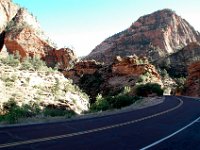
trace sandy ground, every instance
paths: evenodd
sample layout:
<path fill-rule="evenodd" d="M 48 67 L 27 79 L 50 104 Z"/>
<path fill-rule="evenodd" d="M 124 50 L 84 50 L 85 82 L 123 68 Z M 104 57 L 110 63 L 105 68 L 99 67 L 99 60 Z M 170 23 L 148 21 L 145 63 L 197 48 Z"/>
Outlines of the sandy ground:
<path fill-rule="evenodd" d="M 141 100 L 140 100 L 133 104 L 129 106 L 119 109 L 110 110 L 101 112 L 97 112 L 93 113 L 85 114 L 74 116 L 72 118 L 60 117 L 46 117 L 38 116 L 33 118 L 21 119 L 18 124 L 8 125 L 10 124 L 0 124 L 0 127 L 24 126 L 29 125 L 39 124 L 46 123 L 60 122 L 67 121 L 82 119 L 92 118 L 95 117 L 99 117 L 116 114 L 127 112 L 135 110 L 141 109 L 152 106 L 157 105 L 163 102 L 165 98 L 163 97 L 155 97 L 153 98 L 145 98 Z"/>

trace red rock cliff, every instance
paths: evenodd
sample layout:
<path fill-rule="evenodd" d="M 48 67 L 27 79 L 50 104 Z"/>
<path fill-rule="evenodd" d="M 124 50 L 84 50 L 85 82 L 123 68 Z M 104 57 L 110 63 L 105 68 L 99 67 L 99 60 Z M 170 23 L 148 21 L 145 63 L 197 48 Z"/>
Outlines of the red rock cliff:
<path fill-rule="evenodd" d="M 197 62 L 196 62 L 190 65 L 188 69 L 188 74 L 189 74 L 187 78 L 186 84 L 187 88 L 187 92 L 186 94 L 190 96 L 196 97 L 200 97 L 200 61 L 199 61 Z"/>

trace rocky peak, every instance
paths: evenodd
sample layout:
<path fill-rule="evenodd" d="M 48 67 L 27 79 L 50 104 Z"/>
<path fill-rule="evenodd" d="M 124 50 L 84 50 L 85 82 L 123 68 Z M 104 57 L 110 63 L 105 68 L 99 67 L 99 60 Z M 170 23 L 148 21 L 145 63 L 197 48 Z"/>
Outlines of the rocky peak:
<path fill-rule="evenodd" d="M 41 57 L 42 60 L 46 60 L 47 65 L 51 67 L 53 67 L 57 65 L 55 64 L 59 64 L 59 69 L 64 70 L 70 67 L 76 60 L 77 59 L 75 55 L 72 50 L 68 49 L 62 49 L 56 50 L 55 45 L 43 31 L 40 26 L 36 18 L 26 9 L 16 5 L 9 0 L 1 0 L 0 3 L 0 18 L 2 22 L 0 24 L 1 31 L 0 34 L 0 52 L 4 46 L 4 44 L 9 54 L 12 54 L 19 53 L 22 58 L 29 56 L 32 57 L 37 56 Z"/>
<path fill-rule="evenodd" d="M 148 25 L 152 28 L 151 29 L 163 28 L 165 27 L 164 25 L 170 24 L 171 21 L 176 18 L 177 15 L 172 10 L 168 9 L 163 9 L 165 10 L 160 10 L 155 12 L 151 14 L 146 15 L 141 17 L 135 22 L 131 25 L 131 28 L 133 29 L 137 29 L 139 28 L 140 30 L 142 25 L 143 29 L 145 29 L 145 27 L 143 27 Z"/>
<path fill-rule="evenodd" d="M 27 37 L 28 36 L 30 36 L 30 33 L 35 35 L 40 39 L 49 45 L 49 46 L 54 47 L 53 44 L 45 34 L 42 30 L 36 18 L 30 13 L 29 13 L 27 9 L 23 8 L 19 8 L 15 16 L 7 23 L 6 30 L 7 37 L 9 37 L 11 39 L 15 39 L 18 35 L 22 33 L 23 34 L 22 32 L 28 33 Z M 28 40 L 28 39 L 29 38 L 25 39 Z M 28 30 L 30 31 L 27 31 Z"/>
<path fill-rule="evenodd" d="M 112 63 L 111 61 L 114 57 L 118 55 L 122 56 L 126 56 L 134 54 L 139 55 L 137 56 L 143 55 L 149 58 L 150 61 L 154 61 L 158 59 L 158 58 L 162 58 L 168 56 L 168 55 L 176 52 L 183 47 L 192 42 L 200 42 L 199 34 L 187 21 L 183 19 L 174 12 L 168 9 L 164 9 L 141 17 L 135 22 L 127 29 L 123 31 L 112 36 L 104 41 L 93 50 L 85 59 L 94 59 L 101 62 Z"/>
<path fill-rule="evenodd" d="M 28 12 L 28 10 L 24 8 L 19 8 L 19 9 L 16 14 L 14 18 L 13 17 L 13 22 L 14 20 L 15 24 L 19 24 L 25 22 L 27 22 L 25 23 L 33 28 L 38 30 L 39 29 L 40 29 L 39 23 L 38 22 L 34 16 Z"/>

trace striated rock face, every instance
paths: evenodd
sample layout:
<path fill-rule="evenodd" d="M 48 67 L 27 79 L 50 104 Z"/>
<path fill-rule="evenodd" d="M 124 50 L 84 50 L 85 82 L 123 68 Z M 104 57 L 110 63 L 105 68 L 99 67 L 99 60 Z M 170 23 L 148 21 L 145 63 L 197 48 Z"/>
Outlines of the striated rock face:
<path fill-rule="evenodd" d="M 76 56 L 72 50 L 68 48 L 63 48 L 58 50 L 54 49 L 50 51 L 48 51 L 47 56 L 46 54 L 45 60 L 48 66 L 53 67 L 55 67 L 56 63 L 58 66 L 57 66 L 60 70 L 64 70 L 67 69 L 73 65 L 71 64 L 73 64 L 77 61 L 77 57 Z"/>
<path fill-rule="evenodd" d="M 187 76 L 187 69 L 191 63 L 196 62 L 194 61 L 200 60 L 200 44 L 193 42 L 195 43 L 191 43 L 186 46 L 179 51 L 171 55 L 160 61 L 158 61 L 159 66 L 166 68 L 171 75 L 171 76 L 178 77 L 183 76 Z"/>
<path fill-rule="evenodd" d="M 172 11 L 168 9 L 163 10 L 159 11 L 153 13 L 139 18 L 136 22 L 131 25 L 131 27 L 121 32 L 110 37 L 104 41 L 93 50 L 85 59 L 94 59 L 101 62 L 111 63 L 111 61 L 116 55 L 124 56 L 133 55 L 131 54 L 141 55 L 145 56 L 149 58 L 149 60 L 154 61 L 158 59 L 166 56 L 175 52 L 182 47 L 187 45 L 188 43 L 195 42 L 199 41 L 200 39 L 199 33 L 186 21 Z"/>
<path fill-rule="evenodd" d="M 147 58 L 143 57 L 131 56 L 123 58 L 119 56 L 118 55 L 115 59 L 113 64 L 109 65 L 105 64 L 105 65 L 98 63 L 95 61 L 83 61 L 79 62 L 75 65 L 73 69 L 69 70 L 65 75 L 70 78 L 77 84 L 94 100 L 98 93 L 105 95 L 111 94 L 118 93 L 126 86 L 129 86 L 133 88 L 136 84 L 147 83 L 149 82 L 161 84 L 162 86 L 162 82 L 160 76 L 153 65 L 149 64 Z"/>
<path fill-rule="evenodd" d="M 199 61 L 192 63 L 188 68 L 188 74 L 190 75 L 188 75 L 186 83 L 187 89 L 186 95 L 192 96 L 195 97 L 200 97 L 200 61 Z"/>

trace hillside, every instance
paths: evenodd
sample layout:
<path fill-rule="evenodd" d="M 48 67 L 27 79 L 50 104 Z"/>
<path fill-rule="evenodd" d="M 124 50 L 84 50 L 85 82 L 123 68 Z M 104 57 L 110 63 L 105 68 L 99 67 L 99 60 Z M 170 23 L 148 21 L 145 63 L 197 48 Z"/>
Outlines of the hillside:
<path fill-rule="evenodd" d="M 172 54 L 168 56 L 163 59 L 158 60 L 157 63 L 160 67 L 165 69 L 169 72 L 170 76 L 175 77 L 186 77 L 188 74 L 188 67 L 193 63 L 196 61 L 200 60 L 200 44 L 198 43 L 189 43 L 188 45 L 184 47 L 180 50 L 179 51 Z"/>
<path fill-rule="evenodd" d="M 32 58 L 26 59 L 21 62 L 16 58 L 11 55 L 6 58 L 0 58 L 0 100 L 1 98 L 0 105 L 1 110 L 0 112 L 2 115 L 5 111 L 6 107 L 3 106 L 10 101 L 15 101 L 19 106 L 35 104 L 41 108 L 39 109 L 51 108 L 67 110 L 71 110 L 78 114 L 82 113 L 83 111 L 87 111 L 89 107 L 89 100 L 88 96 L 81 91 L 76 85 L 72 85 L 71 81 L 67 79 L 59 72 L 50 68 L 46 67 L 44 63 L 38 58 Z"/>

